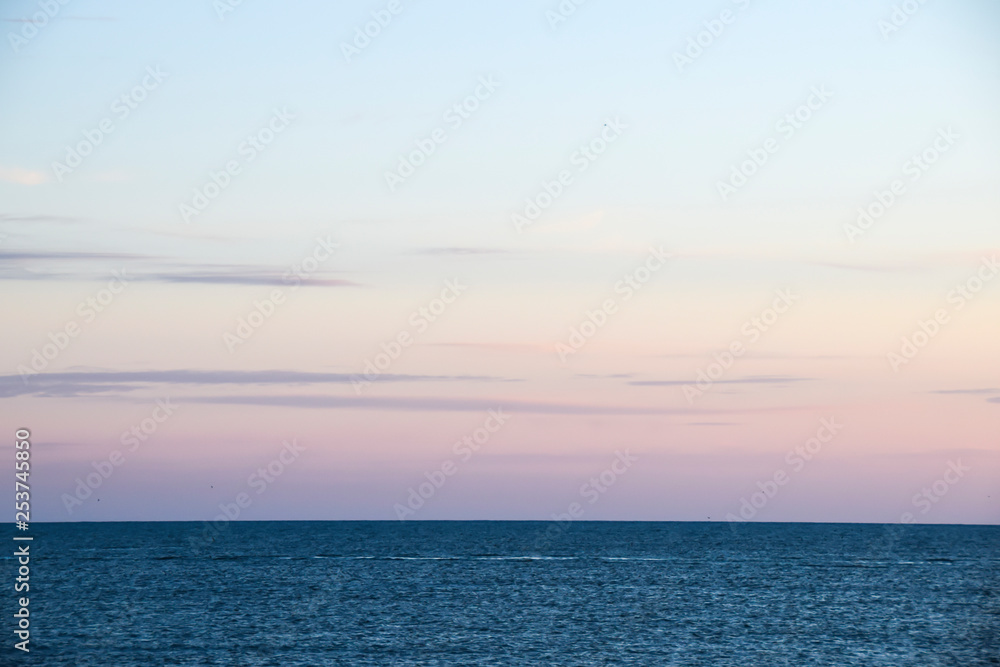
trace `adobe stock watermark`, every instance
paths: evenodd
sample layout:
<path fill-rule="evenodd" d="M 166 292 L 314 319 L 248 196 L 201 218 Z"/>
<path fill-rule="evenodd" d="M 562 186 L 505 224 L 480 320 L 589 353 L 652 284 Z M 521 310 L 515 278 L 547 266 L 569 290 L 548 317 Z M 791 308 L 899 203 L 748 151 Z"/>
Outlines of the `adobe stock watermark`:
<path fill-rule="evenodd" d="M 556 29 L 574 15 L 578 8 L 585 4 L 588 0 L 561 0 L 556 6 L 551 9 L 546 10 L 545 17 L 551 29 Z"/>
<path fill-rule="evenodd" d="M 394 503 L 393 509 L 398 519 L 402 521 L 415 514 L 446 484 L 448 479 L 457 473 L 462 463 L 467 462 L 506 424 L 510 416 L 503 413 L 502 407 L 490 410 L 484 424 L 454 443 L 452 451 L 459 460 L 447 459 L 436 469 L 425 473 L 426 480 L 408 489 L 409 493 L 405 503 Z"/>
<path fill-rule="evenodd" d="M 845 224 L 843 228 L 849 241 L 853 243 L 873 226 L 875 222 L 884 216 L 907 191 L 907 184 L 904 178 L 908 178 L 910 183 L 916 183 L 940 158 L 943 154 L 949 151 L 960 137 L 949 125 L 948 127 L 938 129 L 935 139 L 925 149 L 907 159 L 902 166 L 902 178 L 895 178 L 885 190 L 876 190 L 873 194 L 875 199 L 865 206 L 858 208 L 856 221 L 852 224 Z"/>
<path fill-rule="evenodd" d="M 234 177 L 242 173 L 243 168 L 251 163 L 283 132 L 287 129 L 296 116 L 286 109 L 274 109 L 273 114 L 266 124 L 239 144 L 237 151 L 239 158 L 230 159 L 217 171 L 210 170 L 208 179 L 202 186 L 194 188 L 191 200 L 179 203 L 179 214 L 186 224 L 206 210 L 212 201 L 216 200 L 231 184 Z"/>
<path fill-rule="evenodd" d="M 672 56 L 679 73 L 683 73 L 684 68 L 691 65 L 707 51 L 726 30 L 728 26 L 733 24 L 741 13 L 749 7 L 751 0 L 731 0 L 736 7 L 736 11 L 726 8 L 722 10 L 717 17 L 709 19 L 703 22 L 704 29 L 693 36 L 688 38 L 686 47 L 681 51 L 675 51 Z"/>
<path fill-rule="evenodd" d="M 698 398 L 711 389 L 715 382 L 721 379 L 734 364 L 736 359 L 742 357 L 747 351 L 749 346 L 756 343 L 791 307 L 800 298 L 788 289 L 776 291 L 771 306 L 762 310 L 760 314 L 745 321 L 740 329 L 743 338 L 734 339 L 727 348 L 715 354 L 713 362 L 703 369 L 697 371 L 695 384 L 683 384 L 682 391 L 690 406 Z"/>
<path fill-rule="evenodd" d="M 424 333 L 433 322 L 437 321 L 468 287 L 457 280 L 445 280 L 445 286 L 438 297 L 431 300 L 428 304 L 421 306 L 410 314 L 408 322 L 413 329 L 405 328 L 388 341 L 381 344 L 382 351 L 365 360 L 361 376 L 351 375 L 351 383 L 356 395 L 360 395 L 363 389 L 376 380 L 400 357 L 403 351 L 414 343 L 417 335 Z"/>
<path fill-rule="evenodd" d="M 574 172 L 570 169 L 562 169 L 550 180 L 542 180 L 540 191 L 525 200 L 525 206 L 518 212 L 512 213 L 511 220 L 519 234 L 526 227 L 535 223 L 544 211 L 550 207 L 574 181 Z M 617 117 L 613 119 L 608 118 L 597 136 L 586 143 L 579 146 L 572 154 L 569 161 L 578 173 L 583 173 L 607 150 L 609 146 L 620 138 L 623 131 L 629 127 Z"/>
<path fill-rule="evenodd" d="M 414 141 L 415 148 L 406 154 L 400 154 L 397 166 L 393 171 L 384 171 L 384 177 L 390 192 L 395 192 L 397 187 L 401 185 L 436 152 L 438 147 L 449 139 L 448 129 L 439 125 L 426 136 Z M 481 104 L 493 96 L 500 84 L 491 76 L 479 76 L 478 82 L 473 92 L 446 110 L 442 115 L 443 122 L 452 130 L 457 130 L 480 108 Z"/>
<path fill-rule="evenodd" d="M 948 465 L 941 477 L 922 489 L 919 493 L 915 494 L 911 500 L 913 506 L 920 510 L 921 514 L 926 514 L 932 509 L 933 505 L 939 502 L 947 495 L 951 488 L 959 482 L 973 468 L 963 465 L 960 459 L 955 461 L 948 460 Z"/>
<path fill-rule="evenodd" d="M 220 22 L 224 21 L 227 15 L 235 11 L 237 7 L 241 6 L 244 0 L 213 0 L 212 7 L 216 14 Z"/>
<path fill-rule="evenodd" d="M 950 322 L 951 314 L 947 308 L 939 308 L 928 319 L 919 319 L 916 327 L 911 334 L 902 336 L 899 350 L 887 352 L 887 361 L 893 372 L 898 372 L 903 365 L 907 365 L 939 334 L 943 327 Z M 995 255 L 991 258 L 983 258 L 977 272 L 948 292 L 946 299 L 953 313 L 962 309 L 981 292 L 986 285 L 993 280 L 1000 271 L 1000 265 Z"/>
<path fill-rule="evenodd" d="M 353 39 L 349 42 L 340 42 L 340 50 L 347 63 L 351 62 L 352 58 L 361 54 L 394 20 L 403 11 L 404 6 L 401 0 L 389 0 L 385 7 L 371 12 L 372 19 L 361 26 L 355 27 Z"/>
<path fill-rule="evenodd" d="M 615 457 L 608 467 L 582 484 L 579 490 L 579 496 L 587 501 L 587 505 L 593 505 L 605 495 L 631 468 L 639 459 L 627 450 L 615 452 Z M 552 522 L 547 528 L 535 541 L 533 548 L 535 552 L 539 552 L 548 546 L 568 529 L 574 521 L 582 520 L 586 512 L 585 506 L 580 501 L 573 501 L 568 506 L 565 512 L 551 514 Z"/>
<path fill-rule="evenodd" d="M 13 51 L 17 54 L 31 40 L 35 38 L 43 28 L 60 13 L 61 9 L 68 4 L 70 0 L 39 0 L 37 4 L 40 10 L 35 12 L 30 18 L 21 17 L 22 27 L 19 35 L 12 32 L 8 32 L 8 40 Z"/>
<path fill-rule="evenodd" d="M 845 426 L 837 422 L 835 417 L 820 419 L 820 425 L 814 435 L 801 444 L 791 448 L 786 454 L 783 461 L 791 467 L 791 472 L 787 472 L 784 468 L 778 468 L 770 478 L 758 481 L 756 485 L 758 489 L 747 497 L 741 497 L 738 512 L 739 516 L 731 512 L 726 514 L 726 518 L 731 528 L 735 529 L 733 524 L 753 519 L 778 493 L 780 489 L 789 483 L 794 475 L 804 469 L 807 463 L 819 454 L 825 445 L 831 442 Z"/>
<path fill-rule="evenodd" d="M 568 357 L 576 353 L 606 325 L 612 315 L 618 312 L 619 304 L 617 297 L 609 297 L 595 310 L 586 310 L 584 319 L 577 325 L 571 327 L 567 342 L 558 341 L 555 345 L 555 352 L 564 366 Z M 671 255 L 663 250 L 662 246 L 658 248 L 650 246 L 648 250 L 649 254 L 644 263 L 622 277 L 613 287 L 614 293 L 621 296 L 621 303 L 627 302 L 664 266 Z"/>
<path fill-rule="evenodd" d="M 90 472 L 83 478 L 76 478 L 77 485 L 73 494 L 63 493 L 61 499 L 68 514 L 72 515 L 74 508 L 81 505 L 114 474 L 115 470 L 125 463 L 127 457 L 121 450 L 117 449 L 112 451 L 105 460 L 90 462 L 95 472 Z M 121 433 L 120 442 L 131 453 L 136 452 L 174 413 L 178 406 L 171 404 L 169 397 L 165 399 L 158 399 L 149 416 L 133 426 L 128 430 Z"/>
<path fill-rule="evenodd" d="M 17 370 L 26 385 L 30 376 L 38 374 L 46 369 L 69 345 L 82 331 L 82 324 L 75 319 L 71 319 L 59 329 L 48 333 L 49 342 L 44 344 L 39 348 L 32 349 L 28 366 L 19 363 Z M 79 303 L 75 312 L 83 321 L 83 325 L 92 323 L 117 297 L 129 285 L 131 278 L 126 277 L 126 268 L 119 271 L 112 270 L 113 277 L 106 286 Z"/>
<path fill-rule="evenodd" d="M 787 142 L 834 96 L 824 84 L 810 88 L 810 94 L 803 103 L 777 121 L 774 128 L 781 138 L 770 137 L 764 141 L 760 147 L 747 149 L 748 159 L 731 167 L 730 176 L 726 181 L 718 180 L 715 186 L 723 202 L 747 184 L 752 177 L 780 150 L 783 141 Z"/>
<path fill-rule="evenodd" d="M 954 461 L 949 460 L 943 475 L 928 486 L 924 487 L 911 498 L 911 505 L 925 515 L 931 511 L 935 505 L 945 497 L 953 486 L 957 484 L 972 468 L 965 466 L 959 459 Z M 883 534 L 879 541 L 871 544 L 868 550 L 868 558 L 878 557 L 887 558 L 891 553 L 904 532 L 917 522 L 917 516 L 912 512 L 907 510 L 901 513 L 897 523 L 884 525 Z"/>
<path fill-rule="evenodd" d="M 116 99 L 110 105 L 110 110 L 114 117 L 109 116 L 100 120 L 94 128 L 82 130 L 83 139 L 74 145 L 66 145 L 64 162 L 54 161 L 52 165 L 53 172 L 58 182 L 62 182 L 65 176 L 71 173 L 81 165 L 86 157 L 92 154 L 97 147 L 116 129 L 116 122 L 123 121 L 146 100 L 151 92 L 157 89 L 170 74 L 161 71 L 159 66 L 147 66 L 145 75 L 139 83 Z"/>
<path fill-rule="evenodd" d="M 260 496 L 306 451 L 306 447 L 297 443 L 296 438 L 290 441 L 284 441 L 277 456 L 251 474 L 246 481 L 246 490 L 236 494 L 230 502 L 219 503 L 220 513 L 210 521 L 204 521 L 200 540 L 193 536 L 189 537 L 189 544 L 196 553 L 200 553 L 201 549 L 215 542 L 228 527 L 231 521 L 236 521 L 253 504 L 255 496 Z M 256 495 L 250 496 L 251 489 Z"/>
<path fill-rule="evenodd" d="M 253 307 L 247 315 L 239 319 L 234 330 L 224 332 L 222 336 L 223 342 L 231 354 L 235 353 L 239 347 L 249 340 L 260 327 L 274 315 L 280 305 L 286 302 L 287 296 L 284 288 L 274 288 L 264 299 L 253 301 Z M 340 244 L 330 240 L 329 233 L 325 237 L 317 237 L 313 250 L 301 260 L 293 264 L 282 276 L 282 282 L 290 284 L 289 291 L 296 291 L 303 283 L 307 284 L 310 276 L 321 268 L 331 257 Z"/>
<path fill-rule="evenodd" d="M 901 29 L 926 4 L 927 0 L 905 0 L 901 3 L 893 5 L 893 8 L 888 17 L 881 19 L 877 22 L 877 27 L 884 41 L 888 41 L 891 35 Z"/>

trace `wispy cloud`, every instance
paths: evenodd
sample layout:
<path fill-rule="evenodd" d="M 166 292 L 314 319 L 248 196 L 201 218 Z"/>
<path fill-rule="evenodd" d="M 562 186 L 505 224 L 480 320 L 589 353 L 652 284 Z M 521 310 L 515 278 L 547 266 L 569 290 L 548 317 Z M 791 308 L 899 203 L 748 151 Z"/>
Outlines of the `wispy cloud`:
<path fill-rule="evenodd" d="M 936 390 L 929 392 L 934 394 L 955 395 L 988 396 L 995 394 L 1000 394 L 1000 388 L 973 388 L 969 389 L 958 389 Z M 996 396 L 985 399 L 990 403 L 1000 403 L 1000 396 Z"/>
<path fill-rule="evenodd" d="M 182 284 L 215 284 L 277 286 L 288 286 L 292 283 L 282 274 L 263 272 L 258 273 L 233 271 L 226 273 L 163 273 L 129 274 L 130 282 L 148 282 Z M 97 273 L 91 274 L 69 273 L 46 273 L 30 271 L 25 273 L 0 272 L 0 280 L 74 281 L 97 280 L 106 280 L 108 276 Z M 312 276 L 297 283 L 302 287 L 362 287 L 362 284 L 350 280 L 316 277 Z"/>
<path fill-rule="evenodd" d="M 881 358 L 881 355 L 845 355 L 837 354 L 807 355 L 748 351 L 740 357 L 744 359 L 791 360 L 829 360 L 862 359 Z M 705 351 L 691 353 L 689 352 L 643 355 L 652 358 L 679 359 L 709 359 L 719 350 L 715 349 L 706 349 Z"/>
<path fill-rule="evenodd" d="M 932 391 L 929 393 L 942 394 L 969 394 L 978 395 L 1000 393 L 1000 389 L 994 388 L 978 388 L 976 389 L 960 389 L 938 390 Z"/>
<path fill-rule="evenodd" d="M 47 396 L 67 396 L 119 392 L 130 392 L 145 387 L 160 385 L 210 386 L 215 385 L 268 386 L 330 385 L 351 383 L 357 377 L 353 374 L 275 370 L 241 371 L 176 369 L 172 370 L 121 371 L 80 371 L 41 373 L 23 378 L 18 374 L 0 375 L 0 398 L 26 395 Z M 459 375 L 418 375 L 384 374 L 379 376 L 379 382 L 454 382 L 458 381 L 491 382 L 517 381 L 516 379 L 491 376 Z"/>
<path fill-rule="evenodd" d="M 70 260 L 81 262 L 112 259 L 117 260 L 127 260 L 148 259 L 149 256 L 125 253 L 54 251 L 0 251 L 0 262 L 8 262 L 15 263 L 30 260 Z"/>
<path fill-rule="evenodd" d="M 722 422 L 712 421 L 710 422 L 706 421 L 704 422 L 689 422 L 685 425 L 694 426 L 706 426 L 710 427 L 719 426 L 734 426 L 740 424 L 736 422 Z"/>
<path fill-rule="evenodd" d="M 715 380 L 712 384 L 783 384 L 815 380 L 816 378 L 787 376 L 753 376 L 744 378 L 724 380 Z M 697 384 L 697 380 L 693 379 L 686 380 L 640 380 L 627 382 L 628 384 L 638 386 L 680 386 Z"/>
<path fill-rule="evenodd" d="M 348 279 L 332 277 L 330 273 L 317 273 L 297 281 L 286 268 L 213 264 L 186 265 L 166 261 L 161 257 L 130 253 L 33 250 L 0 251 L 0 280 L 17 281 L 82 281 L 107 279 L 106 265 L 108 261 L 149 264 L 155 259 L 161 270 L 138 272 L 130 267 L 129 280 L 140 282 L 287 286 L 292 284 L 317 287 L 362 287 L 360 283 Z M 101 265 L 87 269 L 88 263 Z M 65 264 L 72 268 L 64 269 Z"/>
<path fill-rule="evenodd" d="M 284 274 L 265 272 L 238 272 L 234 271 L 227 273 L 203 273 L 169 274 L 168 273 L 137 275 L 134 280 L 142 282 L 184 283 L 249 285 L 286 286 L 291 284 Z M 303 287 L 311 286 L 322 287 L 361 287 L 361 284 L 350 280 L 318 277 L 311 276 L 298 283 Z"/>
<path fill-rule="evenodd" d="M 767 253 L 746 252 L 741 250 L 697 250 L 679 251 L 673 254 L 677 260 L 713 260 L 731 262 L 745 262 L 772 266 L 778 264 L 792 264 L 871 273 L 885 273 L 918 272 L 959 267 L 979 261 L 985 255 L 997 254 L 998 250 L 986 248 L 978 250 L 926 253 L 909 257 L 891 258 L 880 257 L 867 261 L 858 259 L 842 261 L 823 257 L 797 257 Z"/>
<path fill-rule="evenodd" d="M 23 222 L 32 223 L 48 223 L 65 224 L 82 222 L 81 218 L 67 216 L 45 215 L 28 215 L 6 214 L 0 214 L 0 223 L 11 222 L 15 222 L 19 223 Z"/>
<path fill-rule="evenodd" d="M 551 344 L 531 343 L 467 342 L 438 342 L 434 343 L 427 343 L 426 346 L 436 347 L 474 348 L 510 352 L 538 352 L 551 353 L 552 348 Z"/>
<path fill-rule="evenodd" d="M 284 396 L 218 396 L 185 398 L 188 403 L 232 404 L 317 409 L 359 409 L 425 411 L 465 411 L 478 412 L 499 408 L 515 413 L 577 415 L 688 415 L 744 412 L 731 410 L 673 409 L 669 408 L 582 404 L 553 403 L 495 398 L 478 399 L 435 397 L 351 397 L 306 395 Z"/>

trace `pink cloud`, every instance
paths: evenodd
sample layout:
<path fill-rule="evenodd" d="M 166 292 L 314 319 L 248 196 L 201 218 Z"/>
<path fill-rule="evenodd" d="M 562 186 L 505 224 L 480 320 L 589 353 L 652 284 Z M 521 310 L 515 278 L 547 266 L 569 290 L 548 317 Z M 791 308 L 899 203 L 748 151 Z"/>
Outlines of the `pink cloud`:
<path fill-rule="evenodd" d="M 36 185 L 44 183 L 48 181 L 48 176 L 42 172 L 15 167 L 14 168 L 0 167 L 0 181 L 4 181 L 21 185 Z"/>

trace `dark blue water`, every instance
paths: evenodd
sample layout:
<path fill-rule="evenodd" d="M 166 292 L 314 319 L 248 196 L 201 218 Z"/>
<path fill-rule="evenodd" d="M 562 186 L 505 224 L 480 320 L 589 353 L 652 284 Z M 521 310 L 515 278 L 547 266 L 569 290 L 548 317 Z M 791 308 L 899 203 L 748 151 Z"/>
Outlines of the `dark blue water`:
<path fill-rule="evenodd" d="M 250 522 L 225 525 L 216 533 L 197 523 L 33 524 L 30 654 L 13 651 L 12 621 L 4 633 L 2 664 L 69 665 L 542 665 L 877 666 L 1000 665 L 1000 531 L 999 527 L 753 524 L 734 532 L 727 524 L 635 523 L 429 522 Z M 7 586 L 6 609 L 14 610 L 14 593 Z M 16 566 L 8 557 L 9 582 Z"/>

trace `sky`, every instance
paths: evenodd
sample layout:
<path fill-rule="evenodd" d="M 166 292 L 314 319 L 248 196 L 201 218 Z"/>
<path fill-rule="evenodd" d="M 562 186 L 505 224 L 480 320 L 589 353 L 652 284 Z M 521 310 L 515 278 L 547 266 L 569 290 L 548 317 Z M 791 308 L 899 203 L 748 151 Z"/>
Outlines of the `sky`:
<path fill-rule="evenodd" d="M 996 524 L 1000 519 L 1000 357 L 1000 224 L 1000 6 L 985 0 L 817 3 L 738 1 L 608 3 L 591 1 L 270 3 L 232 0 L 165 3 L 8 1 L 0 10 L 0 314 L 0 421 L 6 433 L 29 429 L 34 521 L 349 519 L 516 519 L 896 522 Z"/>

